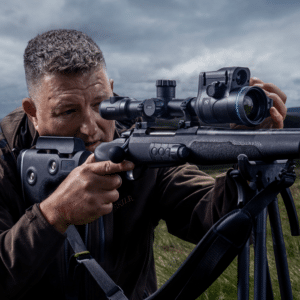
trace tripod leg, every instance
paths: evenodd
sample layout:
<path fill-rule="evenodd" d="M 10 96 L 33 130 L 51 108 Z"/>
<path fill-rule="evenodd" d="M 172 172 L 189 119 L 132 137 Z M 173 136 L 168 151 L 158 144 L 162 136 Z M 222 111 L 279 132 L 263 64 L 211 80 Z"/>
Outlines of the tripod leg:
<path fill-rule="evenodd" d="M 249 300 L 249 261 L 250 239 L 248 239 L 248 240 L 240 254 L 238 256 L 238 300 Z"/>
<path fill-rule="evenodd" d="M 272 284 L 269 270 L 268 259 L 266 264 L 267 268 L 267 295 L 266 299 L 269 300 L 274 300 L 273 290 L 272 289 Z M 255 249 L 255 232 L 253 229 L 252 234 L 253 232 L 252 236 L 254 251 Z"/>
<path fill-rule="evenodd" d="M 280 290 L 281 298 L 286 300 L 293 299 L 292 291 L 289 273 L 288 266 L 286 251 L 281 225 L 279 210 L 278 205 L 278 201 L 277 199 L 271 203 L 268 207 L 270 222 L 272 231 L 273 245 L 276 264 L 277 271 Z"/>
<path fill-rule="evenodd" d="M 265 286 L 266 280 L 267 270 L 266 257 L 267 257 L 266 252 L 266 221 L 267 215 L 266 217 L 267 207 L 257 216 L 257 221 L 255 225 L 256 227 L 256 237 L 255 254 L 254 277 L 254 300 L 266 300 L 266 284 Z"/>
<path fill-rule="evenodd" d="M 267 260 L 267 295 L 266 299 L 269 300 L 274 300 L 274 297 L 272 288 L 272 284 L 269 270 L 269 265 Z"/>

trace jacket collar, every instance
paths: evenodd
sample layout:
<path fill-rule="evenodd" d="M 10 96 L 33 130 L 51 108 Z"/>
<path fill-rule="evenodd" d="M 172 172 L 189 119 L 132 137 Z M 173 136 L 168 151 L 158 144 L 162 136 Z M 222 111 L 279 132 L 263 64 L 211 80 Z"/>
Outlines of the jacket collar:
<path fill-rule="evenodd" d="M 10 148 L 11 149 L 16 148 L 21 149 L 31 147 L 34 139 L 37 139 L 38 134 L 35 129 L 33 125 L 29 120 L 27 116 L 23 110 L 22 106 L 17 108 L 6 116 L 5 116 L 1 122 L 1 128 L 4 136 Z"/>

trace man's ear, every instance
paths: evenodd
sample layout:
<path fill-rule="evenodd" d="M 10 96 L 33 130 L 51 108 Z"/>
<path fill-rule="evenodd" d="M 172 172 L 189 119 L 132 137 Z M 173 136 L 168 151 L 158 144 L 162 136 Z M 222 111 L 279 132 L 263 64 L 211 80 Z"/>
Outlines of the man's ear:
<path fill-rule="evenodd" d="M 109 79 L 109 80 L 111 87 L 112 92 L 113 92 L 113 88 L 114 80 L 113 79 Z"/>
<path fill-rule="evenodd" d="M 31 98 L 24 98 L 22 101 L 22 106 L 24 111 L 27 115 L 29 119 L 34 125 L 34 126 L 37 131 L 38 125 L 38 123 L 36 115 L 37 111 L 36 110 L 36 106 L 34 102 Z"/>

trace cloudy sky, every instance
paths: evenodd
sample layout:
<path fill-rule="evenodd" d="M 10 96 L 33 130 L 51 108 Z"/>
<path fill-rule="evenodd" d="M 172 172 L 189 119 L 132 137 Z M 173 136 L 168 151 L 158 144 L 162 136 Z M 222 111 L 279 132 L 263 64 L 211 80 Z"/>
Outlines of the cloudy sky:
<path fill-rule="evenodd" d="M 2 118 L 14 109 L 20 106 L 23 98 L 27 96 L 27 92 L 23 67 L 23 54 L 29 40 L 38 34 L 53 29 L 63 28 L 80 30 L 91 36 L 100 47 L 105 56 L 109 77 L 115 79 L 114 91 L 121 95 L 142 99 L 155 97 L 156 92 L 155 83 L 156 79 L 173 79 L 177 81 L 176 96 L 182 98 L 197 95 L 199 73 L 205 71 L 213 71 L 226 66 L 240 66 L 250 68 L 251 75 L 259 78 L 266 82 L 272 82 L 282 89 L 288 96 L 287 107 L 300 106 L 300 1 L 296 0 L 174 0 L 153 0 L 149 1 L 135 0 L 53 0 L 49 1 L 39 0 L 14 0 L 8 1 L 0 0 L 0 118 Z"/>

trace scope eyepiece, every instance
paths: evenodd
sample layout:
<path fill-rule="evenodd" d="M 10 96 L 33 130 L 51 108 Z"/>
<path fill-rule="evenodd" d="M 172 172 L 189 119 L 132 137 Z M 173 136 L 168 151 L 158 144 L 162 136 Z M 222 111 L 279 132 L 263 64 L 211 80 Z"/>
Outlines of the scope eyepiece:
<path fill-rule="evenodd" d="M 117 97 L 111 97 L 107 100 L 102 101 L 99 106 L 99 112 L 102 118 L 109 120 L 124 120 L 128 119 L 132 120 L 142 115 L 143 106 L 141 101 L 135 100 L 134 98 L 115 96 Z"/>

